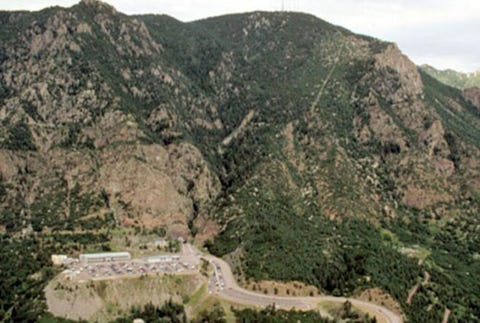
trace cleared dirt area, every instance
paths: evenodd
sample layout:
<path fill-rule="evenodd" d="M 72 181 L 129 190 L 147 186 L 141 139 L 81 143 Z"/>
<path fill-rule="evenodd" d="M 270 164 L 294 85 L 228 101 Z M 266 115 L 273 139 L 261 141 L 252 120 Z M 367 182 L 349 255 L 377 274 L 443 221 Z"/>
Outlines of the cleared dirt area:
<path fill-rule="evenodd" d="M 80 319 L 92 321 L 107 321 L 131 309 L 132 306 L 142 306 L 150 302 L 158 306 L 170 299 L 180 303 L 187 297 L 193 294 L 206 280 L 198 275 L 185 275 L 181 276 L 165 275 L 162 276 L 145 276 L 138 278 L 105 280 L 80 283 L 59 278 L 53 280 L 45 289 L 45 295 L 48 308 L 51 313 L 58 316 L 76 320 Z"/>
<path fill-rule="evenodd" d="M 447 308 L 446 308 L 444 313 L 444 317 L 443 318 L 442 323 L 448 323 L 449 318 L 451 313 L 451 310 Z"/>
<path fill-rule="evenodd" d="M 370 302 L 387 308 L 393 312 L 400 315 L 402 314 L 400 305 L 393 299 L 394 298 L 379 288 L 371 288 L 364 291 L 354 298 L 364 301 Z"/>

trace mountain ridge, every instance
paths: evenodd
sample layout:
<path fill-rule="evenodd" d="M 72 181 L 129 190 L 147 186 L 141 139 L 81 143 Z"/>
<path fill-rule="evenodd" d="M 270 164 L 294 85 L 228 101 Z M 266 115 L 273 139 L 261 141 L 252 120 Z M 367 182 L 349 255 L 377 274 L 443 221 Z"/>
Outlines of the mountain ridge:
<path fill-rule="evenodd" d="M 244 284 L 265 280 L 300 281 L 335 295 L 354 295 L 372 288 L 381 288 L 399 302 L 406 317 L 413 321 L 439 321 L 447 308 L 458 321 L 478 318 L 478 284 L 462 274 L 479 272 L 474 247 L 477 243 L 480 182 L 480 117 L 478 109 L 464 99 L 462 92 L 441 83 L 420 70 L 393 44 L 353 33 L 306 14 L 253 12 L 183 23 L 170 17 L 153 15 L 127 16 L 91 0 L 67 9 L 52 8 L 2 20 L 0 55 L 0 117 L 3 127 L 0 131 L 2 247 L 7 250 L 35 242 L 53 253 L 115 247 L 115 231 L 125 235 L 128 226 L 142 232 L 161 232 L 171 237 L 189 237 L 230 261 Z M 14 295 L 30 305 L 29 296 L 15 288 L 15 275 L 11 271 L 4 290 L 12 290 L 0 308 L 14 310 L 19 319 L 42 312 L 41 302 L 30 312 L 16 306 Z M 407 305 L 408 291 L 423 278 L 426 270 L 432 278 Z M 40 257 L 29 274 L 48 266 L 43 250 L 34 250 Z M 52 273 L 44 272 L 42 282 L 51 278 Z"/>
<path fill-rule="evenodd" d="M 469 73 L 459 72 L 452 69 L 438 70 L 431 66 L 424 64 L 420 68 L 443 83 L 463 90 L 468 89 L 466 88 L 480 87 L 480 69 L 474 72 Z"/>

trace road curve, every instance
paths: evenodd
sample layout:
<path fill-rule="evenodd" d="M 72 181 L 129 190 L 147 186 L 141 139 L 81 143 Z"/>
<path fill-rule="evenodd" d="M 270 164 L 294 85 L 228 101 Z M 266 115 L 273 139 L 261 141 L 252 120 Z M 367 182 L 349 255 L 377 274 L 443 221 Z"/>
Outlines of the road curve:
<path fill-rule="evenodd" d="M 209 282 L 209 292 L 227 300 L 246 305 L 265 306 L 273 304 L 280 308 L 289 309 L 294 308 L 307 310 L 316 308 L 318 303 L 322 301 L 328 301 L 342 304 L 347 300 L 356 306 L 369 312 L 369 314 L 375 316 L 379 322 L 396 323 L 403 323 L 403 318 L 399 315 L 382 306 L 368 302 L 350 298 L 329 296 L 303 297 L 284 297 L 260 294 L 244 289 L 238 285 L 233 275 L 230 267 L 228 263 L 221 259 L 211 255 L 202 255 L 205 259 L 214 265 L 214 272 Z M 218 289 L 215 284 L 220 278 L 221 282 Z M 328 315 L 326 312 L 322 314 Z"/>

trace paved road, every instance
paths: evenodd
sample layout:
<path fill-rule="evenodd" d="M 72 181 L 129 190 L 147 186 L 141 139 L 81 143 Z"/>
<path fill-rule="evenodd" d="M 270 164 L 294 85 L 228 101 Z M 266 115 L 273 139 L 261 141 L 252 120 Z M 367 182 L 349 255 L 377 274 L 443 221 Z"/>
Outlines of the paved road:
<path fill-rule="evenodd" d="M 402 317 L 384 307 L 368 302 L 349 298 L 328 296 L 306 297 L 284 297 L 261 294 L 246 290 L 238 286 L 230 267 L 226 262 L 219 258 L 209 255 L 203 255 L 204 258 L 214 265 L 214 272 L 209 282 L 209 292 L 215 294 L 220 297 L 237 303 L 249 305 L 266 306 L 274 303 L 277 307 L 287 309 L 295 308 L 308 310 L 318 307 L 318 303 L 322 301 L 327 301 L 342 304 L 348 300 L 354 305 L 364 310 L 368 311 L 370 315 L 374 315 L 379 322 L 394 323 L 403 323 Z M 327 312 L 321 314 L 328 316 Z M 199 251 L 194 251 L 199 255 Z M 188 247 L 191 251 L 191 246 Z"/>

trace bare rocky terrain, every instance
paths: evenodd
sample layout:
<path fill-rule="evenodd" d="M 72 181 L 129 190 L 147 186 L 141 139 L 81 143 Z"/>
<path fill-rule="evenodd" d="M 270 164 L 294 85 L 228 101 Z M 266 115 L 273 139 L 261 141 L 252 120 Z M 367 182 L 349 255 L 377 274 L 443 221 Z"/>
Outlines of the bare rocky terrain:
<path fill-rule="evenodd" d="M 476 87 L 478 88 L 473 88 L 465 89 L 464 92 L 463 91 L 465 97 L 476 107 L 480 110 L 480 88 Z"/>

